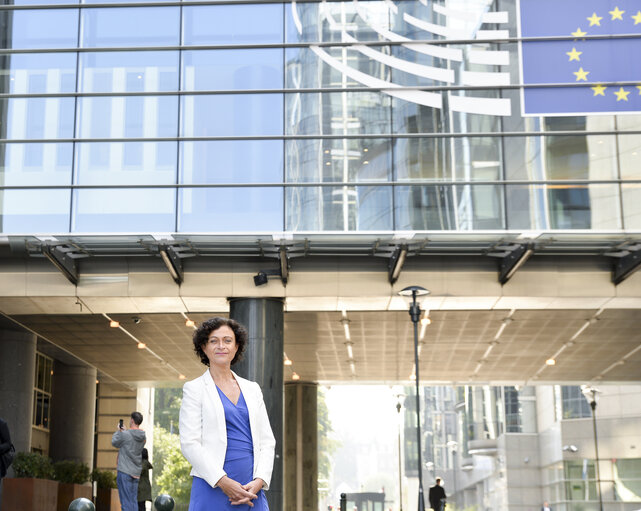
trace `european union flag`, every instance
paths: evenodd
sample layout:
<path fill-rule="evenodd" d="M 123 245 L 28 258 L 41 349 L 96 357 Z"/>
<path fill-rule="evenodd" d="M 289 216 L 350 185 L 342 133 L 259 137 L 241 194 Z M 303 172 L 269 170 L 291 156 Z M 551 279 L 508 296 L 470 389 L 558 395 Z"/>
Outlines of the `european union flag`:
<path fill-rule="evenodd" d="M 525 41 L 521 43 L 522 82 L 526 85 L 539 84 L 565 84 L 565 86 L 544 88 L 523 88 L 522 107 L 524 115 L 550 115 L 635 112 L 641 111 L 641 2 L 637 0 L 520 0 L 520 36 L 526 38 L 569 36 L 570 40 L 556 41 Z M 608 85 L 607 82 L 633 82 L 625 85 Z M 590 36 L 610 36 L 603 39 L 585 39 Z M 566 84 L 586 85 L 574 87 Z"/>

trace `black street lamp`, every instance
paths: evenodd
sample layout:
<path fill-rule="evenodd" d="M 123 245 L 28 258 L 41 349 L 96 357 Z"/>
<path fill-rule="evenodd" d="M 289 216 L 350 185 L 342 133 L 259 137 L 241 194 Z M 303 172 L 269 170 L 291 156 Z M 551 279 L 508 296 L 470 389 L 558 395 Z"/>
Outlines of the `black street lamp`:
<path fill-rule="evenodd" d="M 582 392 L 588 401 L 589 401 L 592 412 L 593 432 L 594 436 L 595 456 L 595 468 L 597 483 L 597 490 L 599 501 L 599 507 L 600 511 L 603 511 L 603 502 L 602 497 L 600 476 L 599 463 L 598 438 L 597 431 L 596 415 L 597 397 L 597 393 L 601 391 L 593 387 L 584 385 L 581 388 Z"/>
<path fill-rule="evenodd" d="M 396 397 L 399 399 L 396 405 L 396 407 L 398 414 L 398 465 L 399 487 L 399 511 L 403 511 L 402 502 L 402 478 L 401 443 L 401 425 L 400 414 L 402 406 L 400 402 L 401 394 Z"/>
<path fill-rule="evenodd" d="M 418 511 L 425 511 L 425 506 L 423 485 L 422 472 L 421 440 L 420 413 L 419 378 L 418 336 L 418 324 L 420 320 L 421 310 L 419 303 L 417 301 L 417 297 L 424 296 L 430 293 L 427 289 L 417 286 L 410 286 L 400 290 L 399 295 L 411 299 L 409 307 L 409 312 L 414 330 L 414 345 L 416 398 L 417 437 L 419 493 L 418 498 Z"/>

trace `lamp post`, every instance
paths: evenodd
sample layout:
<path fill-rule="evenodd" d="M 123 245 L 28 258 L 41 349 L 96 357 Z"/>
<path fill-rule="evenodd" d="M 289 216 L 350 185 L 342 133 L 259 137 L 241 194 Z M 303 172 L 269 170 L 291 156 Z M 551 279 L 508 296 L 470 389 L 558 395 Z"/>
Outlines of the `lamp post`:
<path fill-rule="evenodd" d="M 419 482 L 418 511 L 425 511 L 424 492 L 423 488 L 422 471 L 421 440 L 420 413 L 419 378 L 418 336 L 418 324 L 420 319 L 421 309 L 416 297 L 428 295 L 428 290 L 419 286 L 410 286 L 400 290 L 399 295 L 411 300 L 409 306 L 409 313 L 413 324 L 414 336 L 415 379 L 416 389 L 416 407 L 417 429 L 418 476 Z"/>
<path fill-rule="evenodd" d="M 581 388 L 582 392 L 588 401 L 589 401 L 592 412 L 593 432 L 594 436 L 595 456 L 595 470 L 597 481 L 597 490 L 599 501 L 599 507 L 600 511 L 603 511 L 603 502 L 602 497 L 600 476 L 599 463 L 598 441 L 596 417 L 597 395 L 600 391 L 594 387 L 583 385 Z"/>
<path fill-rule="evenodd" d="M 403 511 L 402 502 L 402 479 L 401 444 L 401 420 L 400 415 L 402 404 L 401 406 L 400 399 L 401 395 L 398 395 L 398 401 L 396 407 L 398 414 L 398 466 L 399 488 L 399 511 Z"/>
<path fill-rule="evenodd" d="M 452 495 L 454 502 L 455 507 L 458 507 L 458 499 L 457 476 L 457 452 L 458 442 L 454 441 L 448 441 L 446 446 L 450 447 L 452 455 L 452 465 L 454 490 Z"/>

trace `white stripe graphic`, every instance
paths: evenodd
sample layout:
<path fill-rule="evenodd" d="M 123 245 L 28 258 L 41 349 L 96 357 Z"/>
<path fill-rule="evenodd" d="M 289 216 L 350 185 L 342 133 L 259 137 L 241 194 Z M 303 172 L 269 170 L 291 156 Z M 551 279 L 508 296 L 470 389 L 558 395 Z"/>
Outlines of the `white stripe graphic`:
<path fill-rule="evenodd" d="M 468 53 L 468 60 L 471 64 L 494 65 L 510 65 L 509 51 L 479 50 L 470 50 Z"/>
<path fill-rule="evenodd" d="M 509 85 L 510 81 L 510 73 L 490 72 L 483 72 L 461 71 L 461 81 L 463 85 L 480 86 L 494 86 Z"/>
<path fill-rule="evenodd" d="M 509 99 L 503 98 L 483 98 L 463 96 L 457 96 L 449 95 L 448 100 L 450 109 L 454 111 L 477 114 L 500 116 L 511 116 L 511 103 Z"/>

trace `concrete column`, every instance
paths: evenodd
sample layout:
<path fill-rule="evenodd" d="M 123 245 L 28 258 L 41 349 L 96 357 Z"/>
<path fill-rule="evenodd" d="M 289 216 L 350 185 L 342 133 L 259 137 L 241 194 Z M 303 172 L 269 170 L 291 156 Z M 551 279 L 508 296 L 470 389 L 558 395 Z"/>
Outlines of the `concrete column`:
<path fill-rule="evenodd" d="M 0 328 L 0 413 L 8 424 L 12 440 L 17 452 L 30 452 L 31 446 L 33 403 L 36 351 L 36 336 L 30 332 L 17 328 Z"/>
<path fill-rule="evenodd" d="M 271 511 L 281 511 L 283 495 L 282 462 L 283 416 L 283 301 L 278 298 L 235 298 L 230 300 L 230 317 L 238 321 L 248 328 L 249 341 L 245 351 L 244 360 L 235 364 L 232 369 L 241 376 L 258 383 L 262 390 L 272 429 L 276 438 L 276 453 L 270 489 L 266 493 Z"/>
<path fill-rule="evenodd" d="M 317 409 L 317 384 L 306 382 L 288 382 L 285 386 L 285 414 L 284 453 L 285 491 L 285 511 L 318 511 L 318 455 L 317 434 L 318 430 Z"/>
<path fill-rule="evenodd" d="M 86 463 L 91 469 L 93 465 L 96 400 L 96 369 L 86 365 L 68 365 L 56 360 L 53 367 L 53 377 L 49 452 L 53 461 L 70 460 Z"/>

